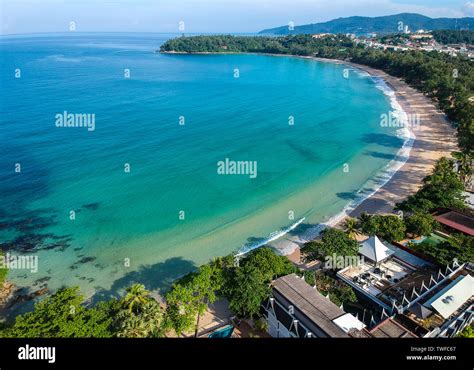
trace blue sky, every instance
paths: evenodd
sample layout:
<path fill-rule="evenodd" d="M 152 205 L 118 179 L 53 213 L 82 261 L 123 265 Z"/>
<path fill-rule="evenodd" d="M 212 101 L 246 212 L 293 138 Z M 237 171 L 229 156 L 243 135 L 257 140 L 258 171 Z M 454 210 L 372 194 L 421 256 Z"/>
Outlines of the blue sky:
<path fill-rule="evenodd" d="M 184 22 L 186 32 L 256 32 L 262 29 L 288 24 L 291 20 L 295 25 L 325 21 L 335 18 L 354 15 L 375 16 L 393 14 L 403 12 L 415 12 L 434 17 L 451 17 L 474 16 L 474 0 L 0 0 L 0 33 L 66 32 L 71 21 L 75 22 L 77 31 L 90 32 L 96 31 L 105 32 L 179 32 L 178 25 L 180 21 Z"/>

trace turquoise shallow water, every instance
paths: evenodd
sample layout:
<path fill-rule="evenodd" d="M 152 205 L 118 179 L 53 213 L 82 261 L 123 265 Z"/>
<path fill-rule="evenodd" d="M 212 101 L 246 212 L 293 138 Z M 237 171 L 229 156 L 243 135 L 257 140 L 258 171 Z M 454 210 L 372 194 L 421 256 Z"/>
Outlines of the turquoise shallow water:
<path fill-rule="evenodd" d="M 349 78 L 344 78 L 342 66 L 296 58 L 255 55 L 164 55 L 153 52 L 172 35 L 132 34 L 76 34 L 0 38 L 1 64 L 0 138 L 2 143 L 0 155 L 0 241 L 4 250 L 39 255 L 39 271 L 34 274 L 19 270 L 10 272 L 10 276 L 18 285 L 39 287 L 46 284 L 53 290 L 62 285 L 79 285 L 86 294 L 100 297 L 118 293 L 134 281 L 141 280 L 151 289 L 165 288 L 172 279 L 213 257 L 235 251 L 305 217 L 305 224 L 317 224 L 340 212 L 357 191 L 384 169 L 403 143 L 394 130 L 380 127 L 380 115 L 390 110 L 390 101 L 369 77 L 352 70 Z M 257 161 L 257 177 L 217 175 L 217 162 L 224 159 Z M 55 114 L 64 112 L 96 114 L 96 129 L 55 127 Z M 15 174 L 15 163 L 20 163 L 22 171 Z M 74 221 L 69 218 L 71 209 L 77 213 Z M 180 116 L 185 117 L 185 126 L 178 125 Z M 130 69 L 130 78 L 124 78 L 124 69 Z M 124 163 L 130 163 L 130 173 L 124 171 Z M 21 69 L 21 78 L 15 78 L 16 68 Z M 234 78 L 234 69 L 239 69 L 240 78 Z M 294 125 L 288 125 L 289 116 L 294 116 Z M 287 216 L 291 210 L 294 214 L 294 221 Z M 347 162 L 350 172 L 342 171 Z"/>

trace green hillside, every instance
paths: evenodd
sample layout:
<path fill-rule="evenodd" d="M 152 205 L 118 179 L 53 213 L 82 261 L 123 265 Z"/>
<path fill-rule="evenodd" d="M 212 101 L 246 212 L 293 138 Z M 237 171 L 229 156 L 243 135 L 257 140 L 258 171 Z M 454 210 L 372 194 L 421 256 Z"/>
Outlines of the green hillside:
<path fill-rule="evenodd" d="M 294 30 L 289 30 L 288 25 L 264 30 L 259 34 L 274 34 L 278 35 L 295 34 L 334 33 L 353 33 L 357 34 L 372 33 L 395 33 L 399 31 L 399 21 L 408 26 L 410 30 L 415 31 L 420 29 L 431 30 L 445 30 L 474 29 L 474 18 L 439 18 L 435 19 L 418 14 L 406 13 L 379 17 L 368 17 L 354 16 L 346 18 L 339 18 L 327 22 L 303 25 L 299 26 L 295 25 Z"/>

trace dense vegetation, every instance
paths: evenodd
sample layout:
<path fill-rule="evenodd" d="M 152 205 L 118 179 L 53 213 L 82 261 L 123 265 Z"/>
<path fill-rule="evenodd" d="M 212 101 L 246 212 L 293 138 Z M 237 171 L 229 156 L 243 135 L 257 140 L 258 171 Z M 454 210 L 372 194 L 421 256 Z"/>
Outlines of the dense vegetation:
<path fill-rule="evenodd" d="M 135 284 L 128 288 L 124 297 L 101 302 L 94 306 L 84 305 L 84 298 L 79 292 L 77 287 L 60 289 L 54 294 L 37 303 L 33 311 L 16 317 L 16 322 L 0 331 L 0 337 L 129 337 L 136 338 L 161 337 L 174 333 L 179 336 L 196 334 L 200 318 L 211 304 L 219 298 L 226 298 L 232 311 L 240 318 L 251 318 L 258 319 L 261 315 L 262 303 L 270 296 L 272 279 L 292 273 L 303 275 L 286 257 L 277 255 L 270 248 L 262 247 L 249 253 L 237 263 L 232 255 L 217 258 L 175 282 L 171 289 L 165 294 L 166 308 L 162 307 L 141 284 Z M 351 288 L 323 273 L 304 272 L 305 277 L 309 283 L 318 287 L 323 294 L 329 294 L 332 301 L 337 304 L 357 301 L 355 295 Z"/>
<path fill-rule="evenodd" d="M 437 225 L 437 223 L 433 216 L 429 213 L 420 211 L 418 211 L 408 215 L 404 220 L 405 225 L 407 233 L 411 235 L 411 237 L 417 237 L 429 235 L 431 234 Z"/>
<path fill-rule="evenodd" d="M 470 156 L 462 153 L 453 153 L 454 159 L 444 157 L 438 160 L 430 175 L 423 180 L 423 184 L 418 192 L 397 205 L 396 208 L 405 212 L 404 222 L 409 233 L 413 236 L 429 235 L 438 224 L 429 213 L 439 208 L 449 208 L 462 209 L 466 208 L 463 193 L 465 186 L 471 182 L 472 176 L 472 160 Z M 420 243 L 410 243 L 409 247 L 421 253 L 429 259 L 441 265 L 448 265 L 455 259 L 462 263 L 474 261 L 474 237 L 454 233 L 448 240 L 441 242 L 430 239 L 425 240 Z"/>
<path fill-rule="evenodd" d="M 300 35 L 288 37 L 251 37 L 243 36 L 216 35 L 212 36 L 202 36 L 180 37 L 169 40 L 160 47 L 160 51 L 164 52 L 168 52 L 172 51 L 190 53 L 209 52 L 213 53 L 220 52 L 245 52 L 266 53 L 300 55 L 310 55 L 316 53 L 325 48 L 329 51 L 333 48 L 352 47 L 353 43 L 350 39 L 344 36 L 333 38 L 328 37 L 320 39 L 315 39 L 308 35 Z"/>
<path fill-rule="evenodd" d="M 445 18 L 440 18 L 434 19 L 419 14 L 409 13 L 403 13 L 394 15 L 375 17 L 367 17 L 355 16 L 335 19 L 327 22 L 297 26 L 291 31 L 287 25 L 261 31 L 262 34 L 276 34 L 280 35 L 295 34 L 335 33 L 350 33 L 363 34 L 375 32 L 376 33 L 393 33 L 399 31 L 400 22 L 404 25 L 408 26 L 410 30 L 415 31 L 421 29 L 429 30 L 448 29 L 472 29 L 473 18 L 463 18 L 459 19 Z"/>
<path fill-rule="evenodd" d="M 402 219 L 395 215 L 372 215 L 362 214 L 360 220 L 360 227 L 362 232 L 367 235 L 376 235 L 384 240 L 391 242 L 392 241 L 398 241 L 402 240 L 405 236 L 406 232 L 406 227 Z"/>
<path fill-rule="evenodd" d="M 370 236 L 375 235 L 387 241 L 399 241 L 408 237 L 413 238 L 430 235 L 433 231 L 437 223 L 431 213 L 419 212 L 407 214 L 403 219 L 395 215 L 369 215 L 363 212 L 358 219 L 352 218 L 347 218 L 344 225 L 347 235 L 355 239 L 357 235 L 365 234 Z"/>
<path fill-rule="evenodd" d="M 113 321 L 109 311 L 113 304 L 105 303 L 101 303 L 97 308 L 86 308 L 82 303 L 85 298 L 78 293 L 78 288 L 67 288 L 59 290 L 53 295 L 36 304 L 34 311 L 21 315 L 17 316 L 14 325 L 0 332 L 0 337 L 27 338 L 42 338 L 63 337 L 67 338 L 76 337 L 112 337 L 111 325 Z"/>
<path fill-rule="evenodd" d="M 0 337 L 30 337 L 34 338 L 63 337 L 129 337 L 136 338 L 161 337 L 173 332 L 180 336 L 184 333 L 191 333 L 197 329 L 200 317 L 218 297 L 226 297 L 234 313 L 241 317 L 248 318 L 260 316 L 261 303 L 269 297 L 271 281 L 275 278 L 299 271 L 286 257 L 278 256 L 270 249 L 264 247 L 251 252 L 236 264 L 232 255 L 215 259 L 177 281 L 166 295 L 166 309 L 159 304 L 141 284 L 134 284 L 126 290 L 126 295 L 119 300 L 115 299 L 101 302 L 95 306 L 84 305 L 84 298 L 76 287 L 60 289 L 54 294 L 38 302 L 32 312 L 17 316 L 14 324 L 0 331 Z"/>
<path fill-rule="evenodd" d="M 328 228 L 322 231 L 320 239 L 309 242 L 302 248 L 302 252 L 306 254 L 308 260 L 320 260 L 324 261 L 327 257 L 338 256 L 344 257 L 349 256 L 356 256 L 358 252 L 358 243 L 343 231 L 333 228 Z"/>
<path fill-rule="evenodd" d="M 143 285 L 136 284 L 127 289 L 127 293 L 121 300 L 113 299 L 99 303 L 95 306 L 91 307 L 84 305 L 84 297 L 79 292 L 78 287 L 64 288 L 45 298 L 36 304 L 33 311 L 17 316 L 13 325 L 7 327 L 0 331 L 0 337 L 23 338 L 79 338 L 92 337 L 96 338 L 119 337 L 144 338 L 149 337 L 162 337 L 167 328 L 164 324 L 164 311 L 156 301 L 150 297 Z"/>
<path fill-rule="evenodd" d="M 442 157 L 436 164 L 431 174 L 423 179 L 423 185 L 417 193 L 409 197 L 404 201 L 398 204 L 396 208 L 403 211 L 414 213 L 421 212 L 428 213 L 438 208 L 454 208 L 461 209 L 465 208 L 465 204 L 463 194 L 465 183 L 464 185 L 462 179 L 465 175 L 462 172 L 461 166 L 458 173 L 455 170 L 455 164 L 453 159 Z M 470 175 L 471 168 L 466 168 Z"/>
<path fill-rule="evenodd" d="M 474 238 L 463 234 L 453 234 L 447 241 L 441 242 L 435 242 L 429 239 L 419 243 L 410 243 L 409 247 L 421 253 L 429 259 L 443 266 L 450 264 L 456 259 L 460 263 L 466 263 L 474 261 Z"/>
<path fill-rule="evenodd" d="M 459 144 L 464 153 L 472 154 L 474 147 L 474 104 L 468 100 L 474 95 L 474 66 L 472 62 L 461 56 L 454 57 L 443 53 L 416 51 L 397 51 L 369 49 L 360 44 L 354 43 L 350 38 L 341 35 L 324 37 L 319 39 L 314 38 L 309 35 L 299 35 L 280 37 L 238 37 L 221 35 L 219 36 L 203 36 L 181 37 L 170 40 L 161 46 L 161 52 L 252 52 L 309 56 L 316 56 L 324 58 L 333 58 L 350 61 L 383 70 L 394 76 L 403 78 L 406 82 L 431 97 L 438 105 L 457 126 Z"/>
<path fill-rule="evenodd" d="M 474 31 L 470 30 L 438 30 L 431 32 L 436 41 L 442 44 L 469 44 L 474 45 Z"/>
<path fill-rule="evenodd" d="M 199 317 L 206 309 L 208 304 L 214 302 L 217 297 L 224 297 L 228 300 L 231 310 L 240 317 L 246 318 L 259 317 L 262 302 L 270 296 L 270 283 L 275 278 L 299 271 L 286 257 L 277 255 L 269 248 L 264 247 L 253 251 L 247 255 L 237 263 L 232 256 L 220 257 L 201 267 L 198 272 L 190 274 L 175 283 L 165 299 L 168 303 L 167 318 L 169 324 L 178 335 L 197 327 L 199 322 Z"/>

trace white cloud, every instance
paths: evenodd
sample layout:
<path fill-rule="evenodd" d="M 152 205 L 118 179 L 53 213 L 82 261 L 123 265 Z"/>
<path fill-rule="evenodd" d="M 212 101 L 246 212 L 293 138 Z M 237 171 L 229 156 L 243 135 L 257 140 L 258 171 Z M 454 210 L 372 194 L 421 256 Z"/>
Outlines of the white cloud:
<path fill-rule="evenodd" d="M 474 16 L 474 2 L 469 1 L 465 3 L 463 7 L 463 11 L 466 16 Z"/>

